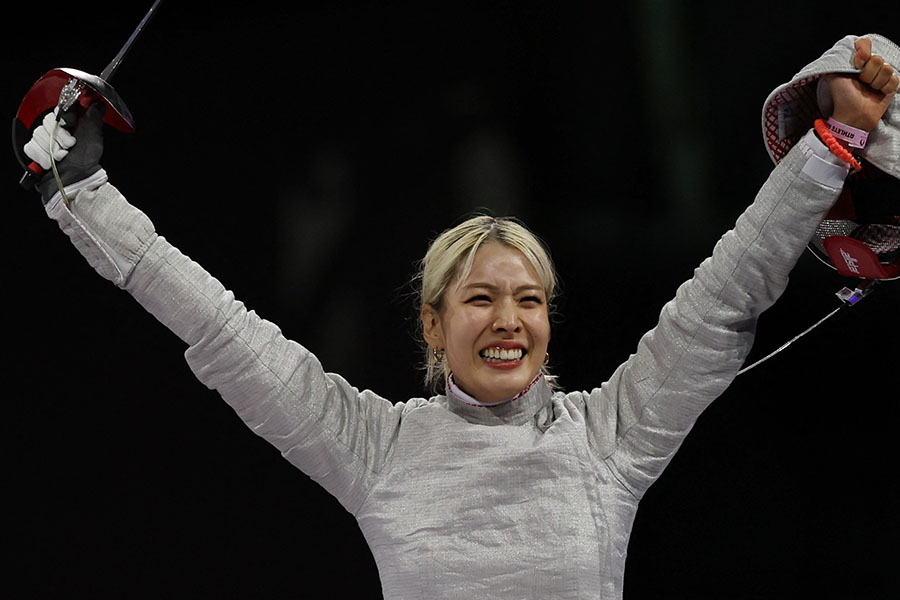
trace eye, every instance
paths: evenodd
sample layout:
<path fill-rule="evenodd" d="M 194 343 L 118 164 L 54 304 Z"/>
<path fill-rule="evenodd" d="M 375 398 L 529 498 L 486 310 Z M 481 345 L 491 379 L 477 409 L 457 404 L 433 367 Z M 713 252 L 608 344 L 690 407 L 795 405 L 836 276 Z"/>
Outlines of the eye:
<path fill-rule="evenodd" d="M 473 304 L 490 303 L 492 299 L 488 296 L 483 294 L 479 294 L 472 297 L 464 302 L 468 304 Z"/>
<path fill-rule="evenodd" d="M 527 296 L 520 299 L 520 303 L 528 305 L 540 305 L 544 303 L 541 298 L 537 296 Z"/>

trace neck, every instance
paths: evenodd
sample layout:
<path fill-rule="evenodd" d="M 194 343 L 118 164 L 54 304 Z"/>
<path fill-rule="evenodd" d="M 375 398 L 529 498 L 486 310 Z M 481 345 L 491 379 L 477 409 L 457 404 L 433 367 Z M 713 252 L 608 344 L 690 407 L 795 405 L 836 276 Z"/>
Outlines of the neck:
<path fill-rule="evenodd" d="M 533 379 L 521 392 L 510 398 L 498 402 L 490 403 L 481 402 L 464 391 L 455 384 L 452 373 L 448 374 L 447 387 L 448 391 L 456 397 L 466 403 L 474 406 L 487 407 L 495 407 L 507 404 L 516 400 L 525 394 L 543 375 L 543 371 L 539 370 Z"/>

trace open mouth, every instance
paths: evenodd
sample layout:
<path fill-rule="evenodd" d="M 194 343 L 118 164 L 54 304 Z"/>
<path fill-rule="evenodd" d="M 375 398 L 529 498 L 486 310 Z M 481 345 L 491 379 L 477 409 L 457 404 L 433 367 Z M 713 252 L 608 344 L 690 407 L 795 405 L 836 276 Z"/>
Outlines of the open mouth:
<path fill-rule="evenodd" d="M 520 361 L 527 354 L 527 350 L 520 348 L 515 348 L 509 349 L 497 347 L 490 347 L 482 350 L 479 354 L 483 360 L 490 364 L 495 364 L 499 365 L 506 364 L 514 364 Z"/>

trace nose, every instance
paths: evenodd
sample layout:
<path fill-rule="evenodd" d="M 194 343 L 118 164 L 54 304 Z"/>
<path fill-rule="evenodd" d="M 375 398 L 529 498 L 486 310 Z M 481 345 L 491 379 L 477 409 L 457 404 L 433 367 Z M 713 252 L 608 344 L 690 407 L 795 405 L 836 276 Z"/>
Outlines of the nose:
<path fill-rule="evenodd" d="M 512 332 L 517 333 L 521 331 L 521 323 L 517 313 L 513 304 L 506 302 L 497 305 L 494 321 L 491 328 L 495 332 Z"/>

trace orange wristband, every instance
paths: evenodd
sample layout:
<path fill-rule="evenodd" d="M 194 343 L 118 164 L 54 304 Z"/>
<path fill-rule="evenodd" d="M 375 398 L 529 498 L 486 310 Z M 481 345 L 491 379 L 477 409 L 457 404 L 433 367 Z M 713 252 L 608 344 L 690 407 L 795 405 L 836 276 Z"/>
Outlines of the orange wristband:
<path fill-rule="evenodd" d="M 823 119 L 816 119 L 814 122 L 815 129 L 819 136 L 833 154 L 853 167 L 857 171 L 861 171 L 862 167 L 858 160 L 846 149 L 838 142 L 825 123 Z"/>

